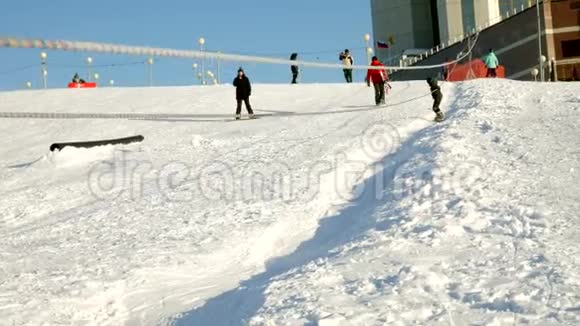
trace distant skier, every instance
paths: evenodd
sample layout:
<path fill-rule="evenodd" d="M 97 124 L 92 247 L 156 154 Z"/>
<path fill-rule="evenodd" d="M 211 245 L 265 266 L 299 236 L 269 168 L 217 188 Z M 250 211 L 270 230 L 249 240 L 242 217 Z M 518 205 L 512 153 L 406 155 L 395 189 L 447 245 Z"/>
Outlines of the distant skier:
<path fill-rule="evenodd" d="M 251 85 L 250 81 L 246 75 L 241 67 L 238 70 L 238 76 L 234 79 L 233 84 L 236 88 L 236 97 L 237 103 L 236 114 L 235 118 L 237 120 L 241 119 L 241 115 L 242 101 L 243 101 L 248 112 L 250 119 L 254 119 L 254 114 L 250 104 L 249 98 L 251 95 Z"/>
<path fill-rule="evenodd" d="M 345 49 L 345 51 L 340 53 L 339 58 L 339 60 L 343 62 L 343 64 L 345 67 L 343 70 L 346 82 L 348 83 L 352 83 L 352 70 L 354 69 L 350 68 L 353 66 L 354 62 L 353 58 L 348 49 Z"/>
<path fill-rule="evenodd" d="M 293 78 L 292 80 L 292 84 L 296 84 L 299 73 L 299 69 L 298 65 L 291 65 L 291 70 Z M 297 60 L 297 53 L 292 53 L 290 59 L 290 60 L 295 61 Z"/>
<path fill-rule="evenodd" d="M 375 92 L 375 101 L 376 105 L 385 104 L 385 87 L 388 77 L 386 69 L 368 69 L 367 75 L 365 80 L 370 88 L 371 81 L 373 83 Z M 384 66 L 375 55 L 372 58 L 371 66 L 380 67 L 380 66 L 384 67 Z"/>
<path fill-rule="evenodd" d="M 81 79 L 79 75 L 77 74 L 79 73 L 75 73 L 75 75 L 73 77 L 72 82 L 78 84 L 83 84 L 86 82 L 82 79 Z"/>
<path fill-rule="evenodd" d="M 495 78 L 497 76 L 496 71 L 497 68 L 499 64 L 498 58 L 497 57 L 493 51 L 493 49 L 490 49 L 488 53 L 483 59 L 484 63 L 487 68 L 487 72 L 486 77 L 491 77 Z"/>
<path fill-rule="evenodd" d="M 435 120 L 439 122 L 443 120 L 444 116 L 439 106 L 440 106 L 443 96 L 439 85 L 438 84 L 437 79 L 429 77 L 428 79 L 427 77 L 427 82 L 430 87 L 432 98 L 434 99 L 433 106 L 432 108 L 436 115 Z"/>

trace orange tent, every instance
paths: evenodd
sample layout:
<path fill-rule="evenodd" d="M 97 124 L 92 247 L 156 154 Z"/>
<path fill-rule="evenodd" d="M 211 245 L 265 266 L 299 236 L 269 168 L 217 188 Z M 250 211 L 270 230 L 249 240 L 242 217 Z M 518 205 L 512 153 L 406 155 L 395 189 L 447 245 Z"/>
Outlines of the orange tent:
<path fill-rule="evenodd" d="M 464 64 L 454 64 L 447 66 L 449 72 L 447 77 L 447 81 L 461 81 L 473 78 L 485 78 L 487 73 L 487 69 L 484 63 L 481 59 L 476 59 Z M 504 66 L 497 66 L 496 72 L 497 78 L 505 78 L 505 70 Z M 471 68 L 472 74 L 469 73 Z"/>
<path fill-rule="evenodd" d="M 68 84 L 68 88 L 96 88 L 97 86 L 98 85 L 94 82 L 78 83 L 76 83 L 72 82 Z"/>

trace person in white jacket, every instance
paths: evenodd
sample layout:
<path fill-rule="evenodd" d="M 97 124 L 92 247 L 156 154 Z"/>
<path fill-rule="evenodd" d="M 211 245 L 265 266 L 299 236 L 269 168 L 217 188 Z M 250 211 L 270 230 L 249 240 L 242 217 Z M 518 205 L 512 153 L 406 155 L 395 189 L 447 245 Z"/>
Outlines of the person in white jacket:
<path fill-rule="evenodd" d="M 352 83 L 352 71 L 353 69 L 351 68 L 354 63 L 354 62 L 353 58 L 348 49 L 345 49 L 345 51 L 340 53 L 339 58 L 339 60 L 341 60 L 345 67 L 343 70 L 345 78 L 347 83 Z"/>

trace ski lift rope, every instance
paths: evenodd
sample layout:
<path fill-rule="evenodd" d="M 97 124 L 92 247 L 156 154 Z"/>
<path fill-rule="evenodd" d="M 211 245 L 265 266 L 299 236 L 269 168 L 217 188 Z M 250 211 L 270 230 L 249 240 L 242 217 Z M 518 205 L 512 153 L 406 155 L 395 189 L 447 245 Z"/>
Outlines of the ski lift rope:
<path fill-rule="evenodd" d="M 344 69 L 343 64 L 335 64 L 307 61 L 282 59 L 269 57 L 244 55 L 215 52 L 145 47 L 89 42 L 35 39 L 15 38 L 0 37 L 0 48 L 30 48 L 65 51 L 80 51 L 102 53 L 157 57 L 172 57 L 194 59 L 207 59 L 211 58 L 225 61 L 262 63 L 286 65 L 299 65 L 305 67 L 313 67 L 335 69 Z M 414 66 L 387 66 L 381 67 L 361 65 L 354 65 L 350 68 L 360 70 L 381 70 L 385 69 L 392 70 L 418 70 L 438 68 L 444 67 L 458 62 L 469 56 L 475 45 L 479 34 L 477 32 L 475 41 L 467 53 L 453 61 L 434 65 Z"/>
<path fill-rule="evenodd" d="M 139 119 L 155 120 L 173 118 L 189 118 L 196 117 L 196 115 L 164 114 L 150 113 L 149 114 L 143 113 L 60 113 L 38 112 L 0 112 L 0 118 L 25 118 L 48 119 Z M 457 63 L 468 56 L 473 50 L 478 40 L 479 33 L 476 33 L 474 41 L 468 49 L 467 53 L 453 61 L 445 64 L 425 66 L 407 67 L 405 68 L 431 69 L 445 66 Z M 431 95 L 432 92 L 419 96 L 397 103 L 389 104 L 389 107 L 396 106 L 414 101 Z M 42 43 L 40 44 L 32 44 L 35 46 L 26 46 L 26 48 L 49 48 L 50 44 Z M 28 45 L 28 43 L 16 43 L 12 42 L 10 47 L 15 47 Z M 6 47 L 6 39 L 0 38 L 0 47 Z M 146 52 L 150 48 L 136 48 Z M 353 94 L 361 92 L 364 88 L 356 90 Z M 378 67 L 370 66 L 363 68 L 375 69 Z M 324 65 L 327 68 L 335 66 L 333 65 Z M 380 67 L 377 69 L 385 69 L 390 67 Z M 262 62 L 260 59 L 252 62 Z M 78 49 L 85 47 L 78 45 Z M 362 70 L 363 65 L 358 67 Z M 247 56 L 244 58 L 255 58 Z M 188 53 L 185 50 L 183 54 Z M 344 67 L 339 65 L 341 69 Z M 89 44 L 94 46 L 94 43 Z M 307 62 L 305 65 L 309 65 Z"/>

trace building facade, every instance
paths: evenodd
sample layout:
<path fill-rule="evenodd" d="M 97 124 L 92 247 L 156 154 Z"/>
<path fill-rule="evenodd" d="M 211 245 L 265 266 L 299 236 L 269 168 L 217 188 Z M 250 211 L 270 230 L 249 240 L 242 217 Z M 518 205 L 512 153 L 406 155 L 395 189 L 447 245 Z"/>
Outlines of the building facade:
<path fill-rule="evenodd" d="M 389 56 L 399 57 L 403 50 L 414 48 L 428 49 L 438 42 L 438 31 L 433 31 L 433 26 L 437 23 L 437 19 L 433 15 L 431 8 L 431 4 L 437 0 L 371 0 L 371 9 L 374 41 L 389 42 L 389 49 L 378 49 L 375 42 L 375 50 L 377 54 L 384 61 L 388 61 Z"/>
<path fill-rule="evenodd" d="M 429 49 L 439 45 L 443 46 L 452 42 L 463 39 L 467 35 L 499 22 L 503 19 L 513 15 L 514 11 L 521 11 L 535 4 L 535 0 L 371 0 L 371 12 L 373 28 L 373 33 L 375 40 L 386 42 L 394 39 L 388 50 L 375 48 L 381 58 L 386 61 L 391 57 L 399 57 L 405 49 Z"/>
<path fill-rule="evenodd" d="M 544 29 L 546 46 L 546 58 L 556 60 L 556 77 L 560 80 L 580 80 L 580 0 L 552 0 L 549 5 L 543 6 Z"/>
<path fill-rule="evenodd" d="M 506 77 L 511 79 L 524 80 L 534 80 L 532 73 L 535 69 L 544 69 L 546 78 L 552 80 L 580 80 L 580 0 L 552 0 L 540 4 L 541 46 L 541 54 L 546 58 L 546 62 L 541 66 L 538 37 L 538 23 L 537 8 L 533 6 L 507 18 L 480 31 L 473 46 L 472 59 L 481 58 L 489 49 L 493 49 L 498 57 L 501 65 L 505 67 Z M 415 65 L 438 65 L 450 58 L 456 58 L 467 50 L 467 42 L 463 41 L 448 47 L 420 61 Z M 407 70 L 395 72 L 392 77 L 401 80 L 423 79 L 427 75 L 436 76 L 441 73 L 441 69 L 428 69 L 424 70 Z"/>

